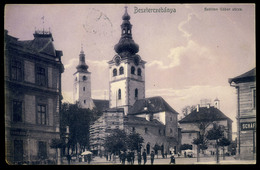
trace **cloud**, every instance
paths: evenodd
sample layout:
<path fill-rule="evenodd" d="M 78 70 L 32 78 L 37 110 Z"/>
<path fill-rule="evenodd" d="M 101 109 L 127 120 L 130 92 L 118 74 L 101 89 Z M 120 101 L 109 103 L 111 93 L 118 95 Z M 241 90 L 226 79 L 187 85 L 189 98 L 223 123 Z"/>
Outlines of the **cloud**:
<path fill-rule="evenodd" d="M 189 14 L 188 15 L 187 19 L 181 22 L 180 23 L 178 26 L 178 30 L 182 32 L 184 37 L 187 38 L 189 38 L 192 34 L 184 30 L 186 29 L 183 29 L 183 26 L 189 22 L 189 21 L 193 18 L 191 17 L 195 15 L 191 13 Z"/>
<path fill-rule="evenodd" d="M 88 60 L 87 62 L 92 66 L 99 67 L 103 67 L 107 68 L 108 66 L 108 62 L 107 64 L 108 60 Z"/>
<path fill-rule="evenodd" d="M 108 67 L 108 63 L 107 65 L 108 60 L 87 60 L 86 63 L 87 65 L 97 67 Z M 75 69 L 79 59 L 77 58 L 72 58 L 74 59 L 70 59 L 67 64 L 64 65 L 65 69 L 72 68 L 70 67 L 75 67 Z"/>
<path fill-rule="evenodd" d="M 169 60 L 168 64 L 163 64 L 165 63 L 160 60 L 154 60 L 146 65 L 149 67 L 156 66 L 160 69 L 168 69 L 176 67 L 180 65 L 181 65 L 181 61 L 184 61 L 184 59 L 181 59 L 185 57 L 185 60 L 194 60 L 195 56 L 197 60 L 203 60 L 207 59 L 211 60 L 214 59 L 214 54 L 212 54 L 210 49 L 206 47 L 199 44 L 192 40 L 188 40 L 187 45 L 185 46 L 181 46 L 175 47 L 170 49 L 167 58 Z"/>
<path fill-rule="evenodd" d="M 67 69 L 73 67 L 71 66 L 75 66 L 75 63 L 78 62 L 78 58 L 72 58 L 74 59 L 70 59 L 67 64 L 64 65 L 64 68 Z"/>

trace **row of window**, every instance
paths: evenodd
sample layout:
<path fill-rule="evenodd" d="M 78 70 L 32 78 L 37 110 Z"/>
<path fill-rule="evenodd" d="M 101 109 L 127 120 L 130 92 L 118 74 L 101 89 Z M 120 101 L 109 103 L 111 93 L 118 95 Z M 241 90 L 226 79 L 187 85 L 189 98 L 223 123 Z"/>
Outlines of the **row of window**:
<path fill-rule="evenodd" d="M 22 140 L 14 140 L 13 146 L 14 150 L 14 162 L 16 162 L 23 161 L 24 157 L 24 143 L 23 145 L 24 141 Z M 47 157 L 47 142 L 43 141 L 38 141 L 38 158 L 41 159 L 46 159 Z"/>
<path fill-rule="evenodd" d="M 121 93 L 121 89 L 119 89 L 118 92 L 118 100 L 121 100 L 121 96 L 122 98 Z M 138 89 L 136 87 L 135 92 L 135 98 L 138 99 Z"/>
<path fill-rule="evenodd" d="M 22 62 L 18 60 L 12 60 L 11 65 L 11 79 L 17 81 L 23 81 L 23 71 Z M 46 86 L 47 84 L 48 77 L 47 74 L 47 69 L 43 67 L 38 65 L 39 66 L 36 66 L 35 76 L 36 78 L 36 84 L 42 86 Z"/>
<path fill-rule="evenodd" d="M 13 122 L 23 122 L 23 115 L 22 117 L 23 111 L 23 103 L 22 101 L 14 100 L 13 101 L 12 106 L 13 110 L 13 114 L 12 119 Z M 36 124 L 45 125 L 47 124 L 47 106 L 44 104 L 37 104 L 36 120 Z"/>
<path fill-rule="evenodd" d="M 119 75 L 123 75 L 124 73 L 124 67 L 120 67 L 119 70 Z M 136 73 L 135 74 L 136 70 L 136 69 L 133 65 L 131 68 L 131 74 L 135 75 Z M 142 75 L 142 71 L 141 68 L 138 68 L 137 71 L 137 75 L 140 76 Z M 113 76 L 117 76 L 117 70 L 115 67 L 113 70 Z"/>

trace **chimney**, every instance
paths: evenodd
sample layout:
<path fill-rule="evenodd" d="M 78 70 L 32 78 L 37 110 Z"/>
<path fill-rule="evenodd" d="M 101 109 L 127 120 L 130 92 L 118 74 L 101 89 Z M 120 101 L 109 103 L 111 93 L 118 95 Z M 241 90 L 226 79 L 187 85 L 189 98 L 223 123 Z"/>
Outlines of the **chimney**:
<path fill-rule="evenodd" d="M 199 103 L 196 107 L 197 112 L 199 112 L 199 107 L 200 107 Z"/>
<path fill-rule="evenodd" d="M 220 109 L 220 101 L 217 97 L 214 101 L 214 107 L 218 109 Z"/>

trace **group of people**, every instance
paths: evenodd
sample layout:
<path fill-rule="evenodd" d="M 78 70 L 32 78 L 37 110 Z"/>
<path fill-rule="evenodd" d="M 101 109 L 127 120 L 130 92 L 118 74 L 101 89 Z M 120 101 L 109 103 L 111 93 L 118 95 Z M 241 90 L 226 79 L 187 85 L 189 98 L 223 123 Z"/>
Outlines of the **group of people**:
<path fill-rule="evenodd" d="M 125 165 L 127 160 L 128 165 L 133 165 L 135 160 L 135 155 L 134 151 L 127 151 L 129 152 L 123 151 L 125 152 L 121 152 L 119 156 L 120 161 L 122 165 Z M 145 165 L 147 161 L 147 154 L 145 148 L 142 153 L 139 151 L 138 150 L 137 157 L 138 165 L 141 165 L 143 162 L 143 165 Z M 150 154 L 151 165 L 153 165 L 154 161 L 155 154 L 153 150 Z M 170 164 L 175 164 L 175 159 L 174 154 L 171 154 Z"/>

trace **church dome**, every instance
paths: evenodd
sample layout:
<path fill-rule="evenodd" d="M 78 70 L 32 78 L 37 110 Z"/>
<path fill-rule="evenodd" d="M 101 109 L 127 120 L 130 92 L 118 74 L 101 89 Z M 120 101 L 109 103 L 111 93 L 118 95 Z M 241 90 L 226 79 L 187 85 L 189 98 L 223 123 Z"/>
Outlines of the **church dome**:
<path fill-rule="evenodd" d="M 124 15 L 122 17 L 123 22 L 122 22 L 121 26 L 121 30 L 122 32 L 121 37 L 118 43 L 114 46 L 114 50 L 119 54 L 123 52 L 129 52 L 130 54 L 134 54 L 138 52 L 139 51 L 139 47 L 138 44 L 136 44 L 132 38 L 132 26 L 129 20 L 130 20 L 130 17 L 128 13 L 127 12 L 127 7 L 126 7 Z"/>
<path fill-rule="evenodd" d="M 88 72 L 88 66 L 85 62 L 85 55 L 83 49 L 82 49 L 79 56 L 79 63 L 76 68 L 78 72 Z"/>

